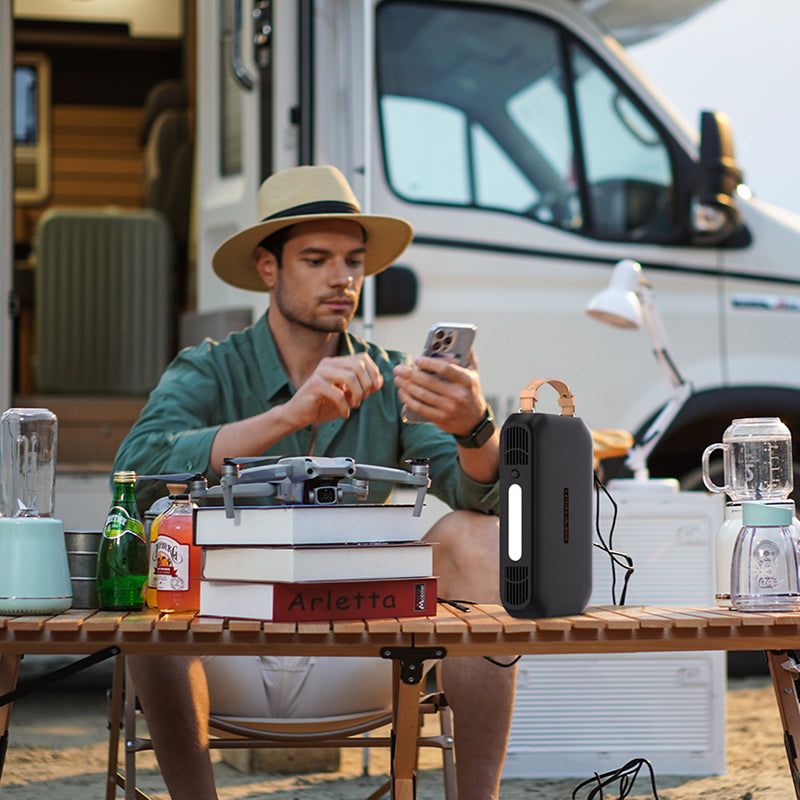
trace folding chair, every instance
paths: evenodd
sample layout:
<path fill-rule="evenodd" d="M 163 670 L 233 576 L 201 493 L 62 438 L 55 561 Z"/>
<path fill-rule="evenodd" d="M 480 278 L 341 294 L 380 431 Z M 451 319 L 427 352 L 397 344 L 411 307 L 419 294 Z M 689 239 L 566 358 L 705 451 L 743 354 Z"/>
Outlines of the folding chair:
<path fill-rule="evenodd" d="M 310 719 L 272 719 L 212 716 L 209 721 L 210 747 L 230 749 L 236 748 L 355 747 L 361 748 L 392 747 L 392 740 L 390 736 L 371 737 L 363 735 L 392 722 L 391 708 L 366 713 Z M 116 656 L 109 706 L 109 741 L 106 800 L 115 800 L 117 787 L 124 788 L 126 800 L 151 800 L 136 785 L 136 753 L 152 749 L 152 740 L 136 736 L 137 715 L 135 693 L 127 677 L 124 656 Z M 439 687 L 439 670 L 436 666 L 437 692 L 420 698 L 417 749 L 428 746 L 442 751 L 445 800 L 456 800 L 456 791 L 451 712 Z M 427 714 L 438 714 L 440 734 L 432 736 L 420 736 L 423 718 Z M 366 800 L 376 800 L 391 789 L 391 778 L 372 793 Z M 119 742 L 120 730 L 124 731 L 125 751 L 123 772 L 119 769 Z"/>

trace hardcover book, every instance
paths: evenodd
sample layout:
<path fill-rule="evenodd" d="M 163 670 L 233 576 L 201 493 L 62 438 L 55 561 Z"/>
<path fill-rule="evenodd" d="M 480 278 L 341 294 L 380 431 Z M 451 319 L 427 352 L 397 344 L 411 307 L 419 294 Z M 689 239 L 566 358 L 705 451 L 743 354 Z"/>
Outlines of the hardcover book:
<path fill-rule="evenodd" d="M 200 593 L 200 615 L 253 619 L 281 622 L 320 621 L 342 619 L 372 619 L 435 615 L 437 586 L 436 577 L 427 577 L 380 581 L 342 581 L 299 583 L 240 582 L 201 580 Z"/>
<path fill-rule="evenodd" d="M 283 505 L 235 508 L 233 518 L 227 518 L 223 507 L 203 507 L 195 509 L 194 540 L 197 545 L 285 545 L 417 541 L 421 538 L 420 517 L 413 517 L 413 505 L 340 504 L 336 505 Z"/>
<path fill-rule="evenodd" d="M 201 577 L 213 580 L 242 580 L 283 582 L 403 578 L 427 576 L 433 573 L 432 545 L 424 542 L 409 543 L 332 545 L 313 546 L 203 547 Z"/>

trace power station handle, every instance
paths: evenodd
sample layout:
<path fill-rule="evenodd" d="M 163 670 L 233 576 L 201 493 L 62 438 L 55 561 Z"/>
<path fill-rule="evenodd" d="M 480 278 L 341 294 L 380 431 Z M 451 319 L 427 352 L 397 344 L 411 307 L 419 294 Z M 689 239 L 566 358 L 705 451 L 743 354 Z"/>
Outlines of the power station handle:
<path fill-rule="evenodd" d="M 547 384 L 551 385 L 559 394 L 558 403 L 561 409 L 561 416 L 573 416 L 575 408 L 574 401 L 574 397 L 566 383 L 557 379 L 538 379 L 530 382 L 520 393 L 520 412 L 531 412 L 535 411 L 535 405 L 538 399 L 538 390 L 542 385 Z"/>

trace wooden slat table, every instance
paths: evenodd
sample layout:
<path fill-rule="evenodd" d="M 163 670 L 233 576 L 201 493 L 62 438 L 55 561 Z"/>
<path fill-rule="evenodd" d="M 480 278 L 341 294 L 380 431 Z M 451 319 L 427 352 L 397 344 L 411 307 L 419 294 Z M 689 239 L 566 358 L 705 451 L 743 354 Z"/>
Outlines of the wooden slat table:
<path fill-rule="evenodd" d="M 394 725 L 397 741 L 392 766 L 393 798 L 406 800 L 414 797 L 414 742 L 421 659 L 483 655 L 603 653 L 716 650 L 766 650 L 785 735 L 788 760 L 797 795 L 800 799 L 800 710 L 796 688 L 799 665 L 795 665 L 791 651 L 800 648 L 800 613 L 742 613 L 715 608 L 683 607 L 591 607 L 582 615 L 534 620 L 513 619 L 499 606 L 470 606 L 467 611 L 440 604 L 436 617 L 303 623 L 274 623 L 201 617 L 191 613 L 160 614 L 152 610 L 131 613 L 71 611 L 55 616 L 0 617 L 0 695 L 12 691 L 16 686 L 20 656 L 24 654 L 58 654 L 89 655 L 113 646 L 122 654 L 245 654 L 362 656 L 392 658 L 396 666 Z M 0 706 L 0 731 L 5 749 L 11 705 Z"/>

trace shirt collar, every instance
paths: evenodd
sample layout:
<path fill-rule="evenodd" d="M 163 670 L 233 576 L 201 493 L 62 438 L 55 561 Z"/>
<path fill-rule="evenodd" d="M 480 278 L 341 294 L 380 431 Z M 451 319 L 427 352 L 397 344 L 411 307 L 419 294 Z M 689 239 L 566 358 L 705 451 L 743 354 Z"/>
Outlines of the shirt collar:
<path fill-rule="evenodd" d="M 293 394 L 293 389 L 282 363 L 276 344 L 267 320 L 267 315 L 265 312 L 256 324 L 260 329 L 257 338 L 256 352 L 265 381 L 265 385 L 272 388 L 267 400 L 274 401 L 280 393 L 286 391 Z M 346 330 L 340 338 L 337 355 L 350 355 L 355 353 L 354 337 Z"/>

